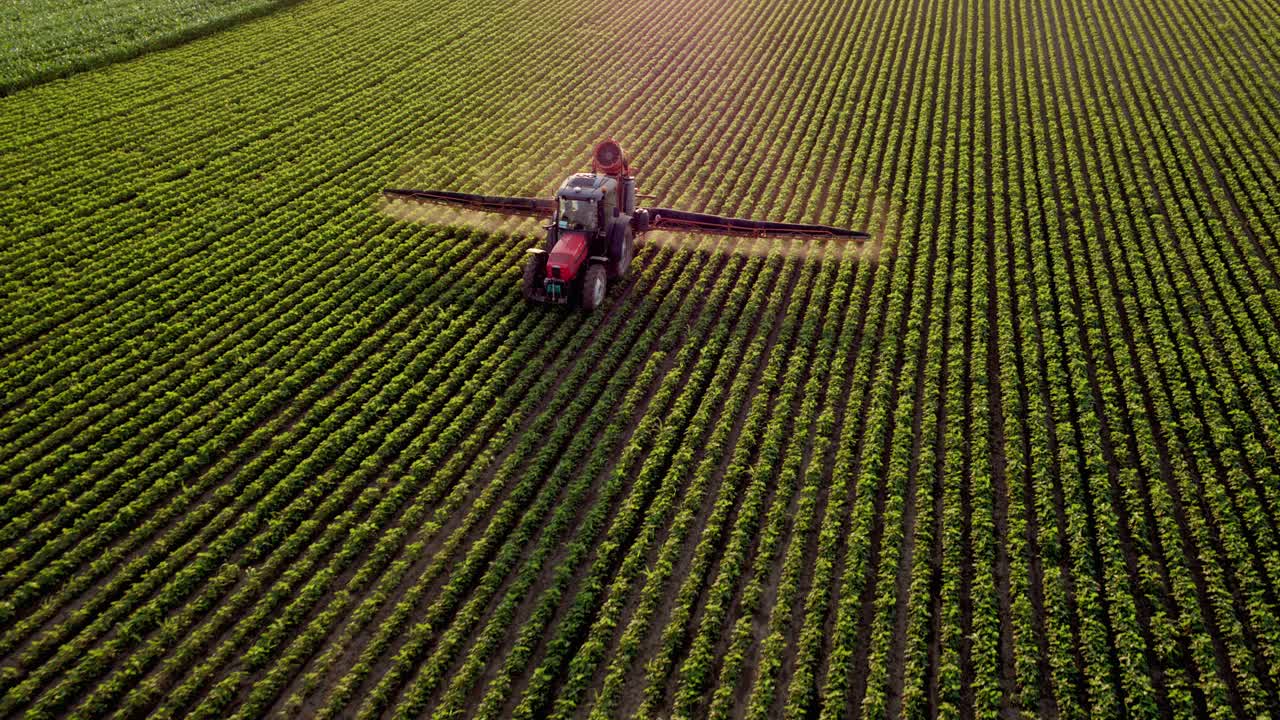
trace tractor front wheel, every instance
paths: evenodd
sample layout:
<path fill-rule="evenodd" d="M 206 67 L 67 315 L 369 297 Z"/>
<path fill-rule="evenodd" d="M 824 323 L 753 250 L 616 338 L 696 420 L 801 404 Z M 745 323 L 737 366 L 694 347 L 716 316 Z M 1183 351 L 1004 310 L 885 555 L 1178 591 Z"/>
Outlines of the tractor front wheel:
<path fill-rule="evenodd" d="M 583 278 L 582 307 L 587 310 L 595 310 L 604 300 L 606 288 L 606 274 L 604 266 L 599 264 L 593 264 L 587 270 Z"/>

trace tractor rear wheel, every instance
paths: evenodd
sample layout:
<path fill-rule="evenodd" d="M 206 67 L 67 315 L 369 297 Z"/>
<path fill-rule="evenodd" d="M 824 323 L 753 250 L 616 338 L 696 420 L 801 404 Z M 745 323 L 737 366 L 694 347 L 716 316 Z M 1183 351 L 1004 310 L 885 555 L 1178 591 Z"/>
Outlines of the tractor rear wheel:
<path fill-rule="evenodd" d="M 623 234 L 621 251 L 616 261 L 616 276 L 621 279 L 626 277 L 632 260 L 634 257 L 634 233 L 629 225 L 624 228 Z"/>
<path fill-rule="evenodd" d="M 537 291 L 540 286 L 544 269 L 544 260 L 542 254 L 529 254 L 525 264 L 521 287 L 522 294 L 527 301 L 537 301 Z"/>
<path fill-rule="evenodd" d="M 582 301 L 582 307 L 587 310 L 594 310 L 603 302 L 606 288 L 606 274 L 604 266 L 599 264 L 593 264 L 587 270 L 583 278 Z"/>
<path fill-rule="evenodd" d="M 621 279 L 625 277 L 634 254 L 634 231 L 629 223 L 617 223 L 611 227 L 609 235 L 608 250 L 609 260 L 607 266 L 607 274 L 610 279 Z"/>

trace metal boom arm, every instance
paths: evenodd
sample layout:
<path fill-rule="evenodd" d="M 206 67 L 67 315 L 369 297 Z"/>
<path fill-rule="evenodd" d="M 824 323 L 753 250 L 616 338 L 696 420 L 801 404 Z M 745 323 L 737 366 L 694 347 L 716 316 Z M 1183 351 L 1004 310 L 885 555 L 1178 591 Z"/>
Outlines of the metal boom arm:
<path fill-rule="evenodd" d="M 391 199 L 430 204 L 450 205 L 488 212 L 517 216 L 540 217 L 550 217 L 555 211 L 555 204 L 553 200 L 536 198 L 480 195 L 446 191 L 403 189 L 384 189 L 382 195 Z"/>
<path fill-rule="evenodd" d="M 756 237 L 807 238 L 819 239 L 823 238 L 860 241 L 870 238 L 868 233 L 828 225 L 793 223 L 731 217 L 659 207 L 637 210 L 632 220 L 632 226 L 636 235 L 652 230 Z M 548 218 L 555 214 L 556 202 L 551 199 L 503 196 L 492 196 L 435 190 L 385 189 L 382 194 L 390 199 L 429 204 L 447 205 L 507 215 Z"/>
<path fill-rule="evenodd" d="M 861 241 L 871 238 L 868 233 L 825 225 L 756 220 L 684 211 L 668 208 L 648 208 L 637 212 L 635 231 L 640 232 L 655 230 L 760 237 L 805 238 L 826 238 Z"/>

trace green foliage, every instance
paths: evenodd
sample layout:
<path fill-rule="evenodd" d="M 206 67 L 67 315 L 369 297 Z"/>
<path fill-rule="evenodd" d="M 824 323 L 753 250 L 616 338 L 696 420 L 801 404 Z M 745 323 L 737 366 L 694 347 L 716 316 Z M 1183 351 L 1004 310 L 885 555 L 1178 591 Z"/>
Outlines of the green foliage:
<path fill-rule="evenodd" d="M 1280 701 L 1280 164 L 1272 4 L 1243 2 L 805 2 L 648 0 L 629 4 L 311 0 L 182 47 L 11 93 L 0 102 L 0 715 L 40 717 L 1012 717 L 1267 717 Z M 869 228 L 868 246 L 651 235 L 598 312 L 525 304 L 516 287 L 534 226 L 406 211 L 376 198 L 388 184 L 529 195 L 548 193 L 604 133 L 618 137 L 660 205 Z M 116 20 L 75 27 L 95 34 L 161 5 L 91 5 Z M 251 7 L 226 2 L 164 18 L 203 33 L 208 15 Z M 152 47 L 162 25 L 132 22 L 131 54 Z"/>
<path fill-rule="evenodd" d="M 240 22 L 272 12 L 298 0 L 89 0 L 85 2 L 63 2 L 56 0 L 13 0 L 4 7 L 6 26 L 0 56 L 0 95 L 54 79 L 137 57 L 145 53 L 170 47 L 231 27 Z"/>

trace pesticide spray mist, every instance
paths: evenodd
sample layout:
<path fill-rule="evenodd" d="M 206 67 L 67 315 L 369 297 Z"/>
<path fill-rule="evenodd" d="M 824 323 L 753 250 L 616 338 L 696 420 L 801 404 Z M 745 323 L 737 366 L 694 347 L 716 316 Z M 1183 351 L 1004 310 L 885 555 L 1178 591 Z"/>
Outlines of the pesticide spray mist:
<path fill-rule="evenodd" d="M 828 241 L 817 239 L 729 238 L 724 243 L 708 243 L 705 235 L 664 231 L 651 231 L 644 234 L 638 244 L 681 249 L 698 248 L 707 252 L 766 256 L 778 246 L 784 255 L 802 259 L 821 257 L 823 243 L 831 243 L 830 255 L 837 258 L 852 258 L 859 262 L 876 263 L 880 256 L 882 241 L 877 237 L 860 242 Z M 380 197 L 377 203 L 378 211 L 398 221 L 461 227 L 497 234 L 528 236 L 536 241 L 543 237 L 545 220 L 529 217 L 512 217 L 450 206 L 391 201 Z"/>
<path fill-rule="evenodd" d="M 419 223 L 429 225 L 456 226 L 496 234 L 540 236 L 543 232 L 541 220 L 529 217 L 512 217 L 448 206 L 392 201 L 380 197 L 376 204 L 378 211 L 398 221 Z"/>
<path fill-rule="evenodd" d="M 804 259 L 822 257 L 822 244 L 831 243 L 830 255 L 837 258 L 853 258 L 860 262 L 878 262 L 882 245 L 878 237 L 861 242 L 814 239 L 783 239 L 744 237 L 713 245 L 705 242 L 706 236 L 696 234 L 661 231 L 650 231 L 644 235 L 643 243 L 678 249 L 700 247 L 709 252 L 766 256 L 775 250 L 775 244 L 784 256 Z"/>

